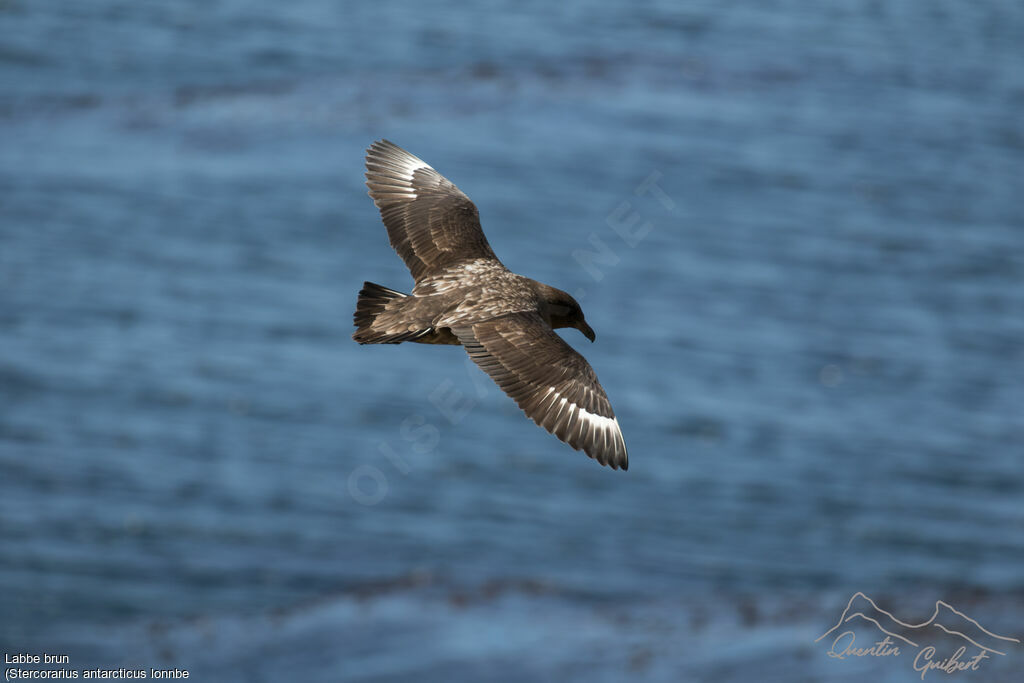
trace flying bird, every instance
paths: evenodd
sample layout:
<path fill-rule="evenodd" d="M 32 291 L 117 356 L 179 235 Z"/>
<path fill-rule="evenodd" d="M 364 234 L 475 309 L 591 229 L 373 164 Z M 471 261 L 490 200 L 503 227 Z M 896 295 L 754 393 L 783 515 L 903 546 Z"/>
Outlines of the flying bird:
<path fill-rule="evenodd" d="M 416 283 L 410 295 L 367 281 L 359 293 L 354 318 L 354 340 L 362 344 L 395 344 L 403 342 L 462 345 L 469 355 L 532 420 L 565 443 L 612 469 L 628 469 L 628 456 L 621 430 L 606 394 L 589 363 L 553 330 L 557 328 L 574 327 L 592 342 L 596 339 L 576 300 L 566 292 L 512 272 L 501 263 L 486 240 L 475 204 L 457 187 L 422 160 L 384 139 L 369 146 L 366 158 L 366 184 L 385 225 L 392 246 L 408 267 Z"/>

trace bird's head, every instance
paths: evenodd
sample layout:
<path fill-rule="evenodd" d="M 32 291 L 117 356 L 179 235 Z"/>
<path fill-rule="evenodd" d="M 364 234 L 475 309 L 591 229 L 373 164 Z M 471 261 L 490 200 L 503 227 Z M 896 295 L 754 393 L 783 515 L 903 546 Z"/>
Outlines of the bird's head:
<path fill-rule="evenodd" d="M 592 328 L 588 325 L 578 302 L 566 292 L 546 285 L 542 295 L 546 315 L 549 323 L 553 329 L 568 327 L 577 329 L 592 342 L 595 341 L 596 336 Z"/>

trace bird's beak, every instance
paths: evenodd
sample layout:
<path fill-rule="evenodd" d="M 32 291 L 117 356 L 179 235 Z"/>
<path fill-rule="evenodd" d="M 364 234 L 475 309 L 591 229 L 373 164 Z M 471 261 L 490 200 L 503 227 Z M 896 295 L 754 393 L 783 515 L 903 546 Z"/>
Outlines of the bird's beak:
<path fill-rule="evenodd" d="M 593 330 L 585 321 L 580 321 L 578 327 L 582 334 L 592 342 L 594 342 L 596 338 L 595 332 Z"/>

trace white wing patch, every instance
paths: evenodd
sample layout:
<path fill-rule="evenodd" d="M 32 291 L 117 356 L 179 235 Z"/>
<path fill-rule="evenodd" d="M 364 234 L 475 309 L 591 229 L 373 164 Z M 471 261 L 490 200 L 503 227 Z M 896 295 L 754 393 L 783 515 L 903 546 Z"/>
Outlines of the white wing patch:
<path fill-rule="evenodd" d="M 579 413 L 575 424 L 569 435 L 571 441 L 573 437 L 580 438 L 584 432 L 584 424 L 588 425 L 591 432 L 601 435 L 598 443 L 604 442 L 605 446 L 609 446 L 623 440 L 617 418 L 611 418 L 592 413 L 575 403 L 570 402 L 553 387 L 549 387 L 546 396 L 555 395 L 552 400 L 545 399 L 542 403 L 551 403 L 548 414 L 555 413 L 556 421 L 564 412 L 570 419 L 574 411 Z M 568 403 L 568 412 L 565 410 Z"/>
<path fill-rule="evenodd" d="M 434 170 L 429 164 L 400 148 L 386 141 L 382 141 L 371 146 L 367 159 L 368 178 L 387 188 L 385 192 L 393 194 L 399 193 L 410 200 L 415 200 L 418 196 L 412 185 L 415 173 L 422 169 Z"/>
<path fill-rule="evenodd" d="M 417 195 L 412 186 L 413 178 L 417 170 L 426 169 L 433 170 L 431 166 L 411 154 L 405 153 L 395 160 L 397 167 L 394 172 L 396 176 L 409 183 L 407 190 L 412 200 L 417 199 Z"/>

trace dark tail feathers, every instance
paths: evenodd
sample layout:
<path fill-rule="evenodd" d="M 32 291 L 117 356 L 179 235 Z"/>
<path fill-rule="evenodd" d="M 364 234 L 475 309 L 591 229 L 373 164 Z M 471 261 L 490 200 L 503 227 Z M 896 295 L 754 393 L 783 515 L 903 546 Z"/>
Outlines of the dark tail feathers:
<path fill-rule="evenodd" d="M 372 325 L 379 314 L 384 311 L 388 302 L 398 298 L 403 298 L 409 295 L 369 282 L 364 282 L 363 288 L 360 290 L 354 315 L 354 324 L 358 329 L 353 335 L 353 339 L 361 344 L 376 343 L 399 343 L 406 340 L 409 335 L 387 335 L 372 329 Z"/>

